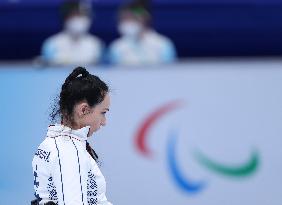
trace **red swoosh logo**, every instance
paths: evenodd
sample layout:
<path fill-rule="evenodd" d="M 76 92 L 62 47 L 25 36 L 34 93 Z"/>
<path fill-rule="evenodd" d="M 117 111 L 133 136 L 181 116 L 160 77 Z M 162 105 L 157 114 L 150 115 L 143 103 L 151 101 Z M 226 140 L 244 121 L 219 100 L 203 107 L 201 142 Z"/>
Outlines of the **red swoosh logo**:
<path fill-rule="evenodd" d="M 138 128 L 137 133 L 135 139 L 136 139 L 135 142 L 137 148 L 143 155 L 148 157 L 152 155 L 152 153 L 146 145 L 146 140 L 149 132 L 152 127 L 157 121 L 159 119 L 166 114 L 171 111 L 184 105 L 183 101 L 181 101 L 177 100 L 179 101 L 174 101 L 164 105 L 159 108 L 155 111 L 150 114 L 141 124 L 142 125 Z"/>

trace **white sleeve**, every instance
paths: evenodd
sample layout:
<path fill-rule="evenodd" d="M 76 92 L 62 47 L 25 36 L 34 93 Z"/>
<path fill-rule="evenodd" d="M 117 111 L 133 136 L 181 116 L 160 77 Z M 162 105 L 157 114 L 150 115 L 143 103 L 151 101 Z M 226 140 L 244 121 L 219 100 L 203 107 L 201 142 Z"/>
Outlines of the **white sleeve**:
<path fill-rule="evenodd" d="M 168 39 L 166 39 L 163 43 L 162 56 L 161 54 L 162 62 L 165 63 L 171 63 L 175 61 L 177 57 L 175 56 L 177 56 L 175 47 L 172 41 Z"/>
<path fill-rule="evenodd" d="M 58 196 L 58 205 L 87 205 L 87 168 L 88 170 L 87 164 L 85 158 L 84 150 L 81 149 L 82 145 L 77 141 L 67 137 L 62 137 L 58 138 L 54 138 L 54 141 L 56 149 L 56 155 L 53 161 L 51 174 L 52 173 Z"/>
<path fill-rule="evenodd" d="M 46 40 L 43 43 L 41 50 L 41 54 L 43 59 L 47 62 L 53 62 L 56 58 L 56 49 L 57 51 L 55 44 L 55 42 L 50 38 Z"/>
<path fill-rule="evenodd" d="M 115 42 L 111 44 L 108 50 L 107 55 L 108 60 L 110 63 L 115 65 L 116 64 L 120 64 L 122 59 L 121 58 L 121 52 L 119 52 L 118 46 Z"/>
<path fill-rule="evenodd" d="M 101 196 L 100 200 L 100 204 L 105 205 L 114 205 L 112 203 L 108 201 L 106 196 L 105 193 Z"/>
<path fill-rule="evenodd" d="M 38 148 L 33 158 L 32 164 L 33 170 L 35 196 L 41 205 L 49 201 L 56 201 L 57 197 L 55 191 L 52 191 L 52 196 L 49 191 L 50 190 L 54 187 L 51 187 L 52 185 L 50 181 L 50 173 L 49 168 L 51 161 L 52 155 L 52 151 L 48 145 L 48 141 L 44 141 Z"/>
<path fill-rule="evenodd" d="M 66 52 L 65 46 L 60 42 L 63 42 L 64 38 L 63 40 L 64 37 L 60 36 L 57 34 L 57 35 L 49 37 L 47 40 L 45 40 L 43 44 L 41 49 L 41 53 L 42 59 L 46 62 L 50 64 L 59 65 L 63 65 L 69 62 L 70 61 L 68 52 Z"/>

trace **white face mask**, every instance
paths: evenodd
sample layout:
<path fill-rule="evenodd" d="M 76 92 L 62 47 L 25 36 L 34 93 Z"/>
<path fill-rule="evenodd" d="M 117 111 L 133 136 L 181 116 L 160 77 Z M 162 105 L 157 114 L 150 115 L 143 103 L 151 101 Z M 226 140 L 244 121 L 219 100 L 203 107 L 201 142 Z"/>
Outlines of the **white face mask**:
<path fill-rule="evenodd" d="M 75 17 L 71 17 L 65 24 L 65 26 L 66 30 L 72 34 L 79 35 L 84 34 L 89 30 L 90 26 L 91 23 L 89 18 L 87 17 L 81 16 L 77 16 Z"/>
<path fill-rule="evenodd" d="M 140 23 L 133 21 L 126 21 L 121 23 L 120 23 L 118 27 L 118 29 L 121 35 L 127 37 L 131 38 L 135 38 L 141 33 L 142 29 L 142 25 Z"/>

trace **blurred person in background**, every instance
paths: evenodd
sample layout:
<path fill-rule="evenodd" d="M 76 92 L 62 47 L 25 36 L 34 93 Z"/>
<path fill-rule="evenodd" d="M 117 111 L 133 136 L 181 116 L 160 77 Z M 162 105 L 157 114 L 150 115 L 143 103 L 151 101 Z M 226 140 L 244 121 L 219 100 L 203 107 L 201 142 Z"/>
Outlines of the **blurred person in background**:
<path fill-rule="evenodd" d="M 110 45 L 109 50 L 109 60 L 112 64 L 127 65 L 150 65 L 166 63 L 173 63 L 176 59 L 176 52 L 175 47 L 172 41 L 166 37 L 158 33 L 152 28 L 150 26 L 152 16 L 151 15 L 148 8 L 148 1 L 134 1 L 125 5 L 120 9 L 119 14 L 118 30 L 121 36 L 120 38 L 116 40 Z"/>
<path fill-rule="evenodd" d="M 62 12 L 64 23 L 64 29 L 60 32 L 50 37 L 43 43 L 42 50 L 42 58 L 43 62 L 48 64 L 55 65 L 83 65 L 96 64 L 100 62 L 102 57 L 103 49 L 103 44 L 100 39 L 90 34 L 89 31 L 91 24 L 91 6 L 81 3 L 77 1 L 71 1 L 69 2 L 65 2 L 62 6 Z"/>

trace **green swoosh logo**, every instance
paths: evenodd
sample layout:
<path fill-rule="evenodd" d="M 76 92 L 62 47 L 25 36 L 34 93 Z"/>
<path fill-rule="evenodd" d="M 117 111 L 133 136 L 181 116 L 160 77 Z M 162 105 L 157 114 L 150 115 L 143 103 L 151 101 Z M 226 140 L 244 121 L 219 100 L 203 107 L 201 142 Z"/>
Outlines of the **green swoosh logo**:
<path fill-rule="evenodd" d="M 248 162 L 238 166 L 229 166 L 221 164 L 212 160 L 203 154 L 198 151 L 196 152 L 195 153 L 195 157 L 200 164 L 204 166 L 208 169 L 218 174 L 219 174 L 232 177 L 242 177 L 250 175 L 256 171 L 258 167 L 260 162 L 259 157 L 259 155 L 257 151 L 253 151 Z"/>

